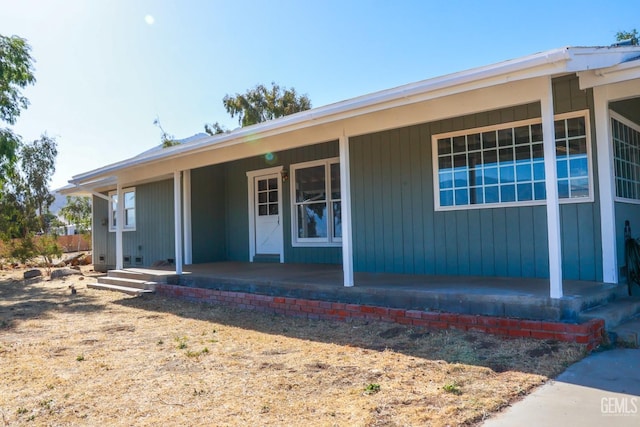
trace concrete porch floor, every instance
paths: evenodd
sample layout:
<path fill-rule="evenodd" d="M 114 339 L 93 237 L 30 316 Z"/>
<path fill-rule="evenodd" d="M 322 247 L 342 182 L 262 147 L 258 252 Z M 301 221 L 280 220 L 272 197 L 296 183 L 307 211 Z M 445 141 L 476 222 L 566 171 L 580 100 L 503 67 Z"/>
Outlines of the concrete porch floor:
<path fill-rule="evenodd" d="M 355 287 L 343 287 L 342 265 L 314 264 L 294 264 L 218 262 L 185 266 L 182 276 L 165 267 L 151 268 L 128 268 L 127 270 L 150 275 L 157 281 L 181 286 L 253 293 L 274 296 L 309 299 L 407 309 L 440 311 L 467 314 L 475 314 L 541 320 L 576 322 L 580 312 L 627 295 L 626 286 L 584 281 L 563 281 L 564 298 L 552 300 L 549 296 L 549 284 L 547 279 L 494 277 L 415 275 L 379 273 L 355 273 Z"/>

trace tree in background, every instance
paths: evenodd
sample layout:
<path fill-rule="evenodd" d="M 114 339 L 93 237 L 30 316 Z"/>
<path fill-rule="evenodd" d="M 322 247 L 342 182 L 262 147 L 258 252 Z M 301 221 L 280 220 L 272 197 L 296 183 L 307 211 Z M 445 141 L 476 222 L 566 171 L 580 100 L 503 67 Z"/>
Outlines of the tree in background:
<path fill-rule="evenodd" d="M 9 251 L 7 255 L 24 263 L 38 255 L 43 255 L 48 262 L 55 255 L 59 254 L 60 250 L 52 239 L 46 236 L 35 239 L 35 235 L 45 235 L 49 233 L 50 223 L 50 217 L 49 208 L 54 198 L 48 190 L 48 184 L 55 170 L 55 159 L 57 155 L 57 145 L 55 139 L 49 137 L 45 134 L 39 139 L 20 147 L 17 156 L 20 160 L 13 168 L 13 173 L 8 177 L 0 194 L 0 236 L 7 244 Z"/>
<path fill-rule="evenodd" d="M 616 37 L 616 41 L 621 42 L 621 41 L 630 40 L 632 45 L 639 45 L 638 32 L 635 28 L 630 31 L 618 31 L 615 36 Z"/>
<path fill-rule="evenodd" d="M 67 223 L 74 226 L 78 234 L 85 234 L 90 230 L 91 222 L 91 201 L 89 197 L 85 197 L 67 196 L 66 204 L 60 211 L 60 213 Z"/>
<path fill-rule="evenodd" d="M 15 36 L 8 37 L 0 34 L 0 122 L 4 122 L 10 125 L 14 124 L 21 111 L 29 105 L 28 99 L 22 95 L 21 90 L 28 85 L 35 83 L 35 78 L 33 74 L 33 60 L 30 55 L 30 48 L 25 39 Z M 17 159 L 17 154 L 21 141 L 19 135 L 14 134 L 10 128 L 0 126 L 0 189 L 8 176 L 13 173 L 12 169 Z"/>
<path fill-rule="evenodd" d="M 238 116 L 238 121 L 242 128 L 244 127 L 274 119 L 307 110 L 311 108 L 311 102 L 307 95 L 299 95 L 294 88 L 288 89 L 272 82 L 270 88 L 260 84 L 242 94 L 236 93 L 235 96 L 226 95 L 223 99 L 223 105 L 232 118 Z M 211 135 L 222 133 L 227 131 L 217 122 L 212 124 L 205 124 L 205 131 Z"/>

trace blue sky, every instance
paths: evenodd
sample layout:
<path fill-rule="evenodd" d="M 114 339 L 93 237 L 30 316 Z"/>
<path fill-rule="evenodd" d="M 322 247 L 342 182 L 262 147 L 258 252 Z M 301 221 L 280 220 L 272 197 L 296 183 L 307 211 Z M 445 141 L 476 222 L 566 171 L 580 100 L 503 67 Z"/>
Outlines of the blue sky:
<path fill-rule="evenodd" d="M 305 1 L 281 0 L 178 1 L 150 0 L 0 0 L 0 34 L 21 36 L 29 40 L 35 62 L 37 84 L 25 91 L 32 104 L 19 118 L 13 129 L 27 141 L 35 139 L 44 131 L 58 139 L 59 155 L 52 188 L 61 187 L 71 176 L 136 155 L 160 143 L 160 132 L 152 123 L 158 116 L 165 130 L 180 139 L 203 131 L 203 123 L 218 121 L 233 129 L 238 125 L 222 108 L 222 98 L 262 83 L 275 82 L 308 94 L 315 107 L 411 82 L 565 46 L 611 45 L 617 31 L 640 27 L 640 3 L 635 1 L 513 1 L 402 1 L 365 1 L 345 0 Z"/>

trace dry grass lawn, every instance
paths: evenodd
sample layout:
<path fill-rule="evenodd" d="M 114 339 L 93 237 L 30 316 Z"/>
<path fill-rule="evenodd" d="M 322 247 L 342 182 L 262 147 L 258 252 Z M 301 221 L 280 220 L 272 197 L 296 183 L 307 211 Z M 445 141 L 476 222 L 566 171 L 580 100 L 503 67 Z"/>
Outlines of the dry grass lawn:
<path fill-rule="evenodd" d="M 0 421 L 7 425 L 263 425 L 364 426 L 387 425 L 468 425 L 478 423 L 555 375 L 584 355 L 581 346 L 559 342 L 501 338 L 482 334 L 414 329 L 387 323 L 311 321 L 165 299 L 154 295 L 137 298 L 115 293 L 86 289 L 86 284 L 96 278 L 78 276 L 35 283 L 21 282 L 22 271 L 0 271 Z M 68 284 L 75 283 L 77 294 L 71 296 Z"/>

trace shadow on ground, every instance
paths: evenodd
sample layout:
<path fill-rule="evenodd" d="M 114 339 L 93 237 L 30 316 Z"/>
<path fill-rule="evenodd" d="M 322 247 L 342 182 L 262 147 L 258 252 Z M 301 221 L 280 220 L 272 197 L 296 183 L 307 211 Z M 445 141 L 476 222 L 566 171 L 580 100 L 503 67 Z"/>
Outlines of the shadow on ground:
<path fill-rule="evenodd" d="M 487 367 L 496 372 L 517 371 L 553 377 L 563 371 L 567 366 L 584 356 L 584 348 L 575 344 L 558 342 L 551 340 L 509 339 L 488 334 L 450 330 L 434 330 L 382 322 L 356 321 L 346 322 L 297 318 L 202 303 L 182 301 L 155 295 L 146 295 L 141 297 L 121 299 L 113 302 L 123 306 L 157 312 L 168 313 L 186 318 L 212 322 L 223 325 L 261 332 L 266 334 L 362 348 L 374 351 L 389 350 L 418 358 Z"/>
<path fill-rule="evenodd" d="M 105 305 L 101 303 L 97 303 L 97 299 L 88 294 L 78 294 L 72 295 L 64 279 L 56 279 L 49 282 L 50 286 L 41 286 L 40 282 L 46 280 L 41 278 L 26 280 L 0 280 L 0 331 L 13 328 L 19 322 L 37 318 L 46 318 L 50 312 L 55 311 L 59 312 L 64 311 L 70 312 L 85 313 L 93 312 L 104 309 Z"/>

